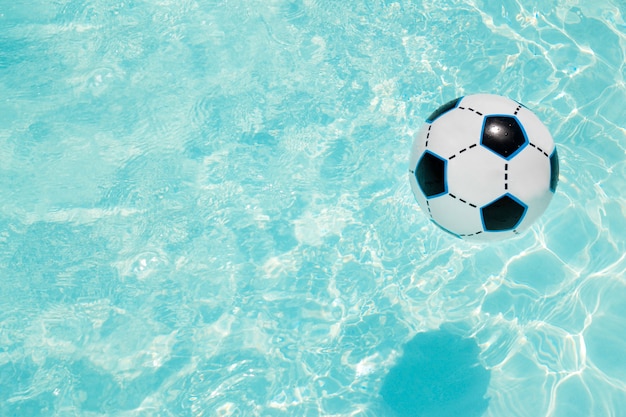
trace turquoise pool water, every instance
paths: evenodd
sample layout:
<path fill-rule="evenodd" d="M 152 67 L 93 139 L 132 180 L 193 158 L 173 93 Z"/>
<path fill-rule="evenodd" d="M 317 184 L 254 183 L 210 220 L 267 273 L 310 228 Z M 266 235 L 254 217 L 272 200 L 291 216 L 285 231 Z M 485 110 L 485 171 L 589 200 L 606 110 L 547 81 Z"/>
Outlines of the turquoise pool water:
<path fill-rule="evenodd" d="M 626 416 L 626 70 L 626 5 L 622 0 L 533 2 L 468 0 L 339 2 L 327 0 L 162 0 L 156 1 L 36 0 L 2 3 L 0 11 L 0 416 L 460 416 L 459 407 L 469 416 L 587 417 Z M 456 96 L 480 92 L 506 95 L 531 107 L 551 130 L 559 149 L 561 173 L 558 191 L 544 216 L 521 238 L 494 244 L 474 244 L 454 239 L 433 226 L 419 210 L 406 180 L 411 137 L 434 108 Z"/>

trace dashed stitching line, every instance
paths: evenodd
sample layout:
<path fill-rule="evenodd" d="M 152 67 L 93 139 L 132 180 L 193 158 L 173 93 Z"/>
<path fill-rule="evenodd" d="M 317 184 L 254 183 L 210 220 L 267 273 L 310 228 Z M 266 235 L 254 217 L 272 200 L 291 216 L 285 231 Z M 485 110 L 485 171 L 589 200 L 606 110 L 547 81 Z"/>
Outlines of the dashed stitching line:
<path fill-rule="evenodd" d="M 469 147 L 461 149 L 458 153 L 460 154 L 464 152 L 477 146 L 477 144 L 473 144 L 469 146 Z M 454 159 L 457 155 L 455 154 L 451 155 L 453 156 L 448 157 L 448 160 Z"/>
<path fill-rule="evenodd" d="M 465 204 L 467 204 L 471 207 L 474 208 L 478 207 L 474 204 L 470 203 L 465 200 L 461 198 L 456 196 L 455 194 L 449 193 L 448 194 L 449 196 L 460 201 Z"/>
<path fill-rule="evenodd" d="M 505 163 L 504 168 L 504 189 L 507 190 L 508 190 L 508 163 Z"/>
<path fill-rule="evenodd" d="M 428 143 L 430 134 L 430 131 L 432 127 L 432 123 L 431 125 L 429 125 L 426 137 L 425 145 L 426 149 L 428 147 Z"/>
<path fill-rule="evenodd" d="M 475 113 L 480 116 L 484 116 L 482 115 L 484 114 L 472 108 L 468 107 L 459 106 L 458 109 L 465 110 L 467 110 L 466 109 Z"/>
<path fill-rule="evenodd" d="M 482 231 L 477 231 L 477 232 L 469 234 L 459 234 L 459 236 L 465 237 L 469 237 L 477 235 L 483 233 Z"/>
<path fill-rule="evenodd" d="M 549 158 L 549 155 L 541 148 L 532 143 L 529 142 L 529 145 L 534 148 L 541 152 L 545 156 Z"/>
<path fill-rule="evenodd" d="M 515 110 L 513 114 L 513 115 L 517 115 L 517 113 L 521 110 L 522 106 L 523 105 L 518 105 L 518 106 Z"/>
<path fill-rule="evenodd" d="M 483 231 L 479 231 L 474 233 L 468 234 L 459 234 L 459 236 L 464 237 L 469 237 L 477 235 L 483 233 Z M 517 235 L 521 234 L 520 233 L 517 229 L 513 229 L 512 232 Z"/>

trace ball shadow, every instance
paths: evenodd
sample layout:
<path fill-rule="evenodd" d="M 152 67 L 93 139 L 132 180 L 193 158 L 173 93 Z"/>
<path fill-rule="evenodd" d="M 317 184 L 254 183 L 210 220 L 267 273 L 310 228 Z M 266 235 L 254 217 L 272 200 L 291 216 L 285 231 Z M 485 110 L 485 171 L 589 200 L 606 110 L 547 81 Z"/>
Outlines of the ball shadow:
<path fill-rule="evenodd" d="M 479 417 L 487 410 L 489 400 L 485 396 L 490 379 L 490 372 L 479 363 L 479 348 L 474 340 L 459 336 L 453 329 L 444 327 L 438 330 L 418 334 L 404 346 L 403 355 L 385 378 L 380 393 L 387 407 L 399 417 Z"/>

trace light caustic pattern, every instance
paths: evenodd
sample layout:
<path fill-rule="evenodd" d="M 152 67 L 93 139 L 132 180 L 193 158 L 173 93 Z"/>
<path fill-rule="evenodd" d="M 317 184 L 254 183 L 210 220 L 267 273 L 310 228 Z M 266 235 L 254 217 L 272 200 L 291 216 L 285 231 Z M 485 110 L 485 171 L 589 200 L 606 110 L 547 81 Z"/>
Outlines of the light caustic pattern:
<path fill-rule="evenodd" d="M 481 362 L 490 373 L 486 416 L 619 416 L 626 407 L 626 366 L 623 361 L 626 287 L 626 152 L 625 15 L 623 1 L 557 2 L 535 7 L 528 1 L 506 1 L 490 7 L 482 1 L 366 2 L 360 5 L 322 0 L 114 2 L 95 0 L 4 6 L 0 12 L 0 310 L 0 415 L 381 416 L 389 412 L 379 394 L 385 378 L 414 334 L 453 324 L 478 343 Z M 524 236 L 495 245 L 477 245 L 452 239 L 432 226 L 416 205 L 405 177 L 412 136 L 433 108 L 459 95 L 494 92 L 527 104 L 548 126 L 560 151 L 561 175 L 558 190 L 546 214 Z"/>

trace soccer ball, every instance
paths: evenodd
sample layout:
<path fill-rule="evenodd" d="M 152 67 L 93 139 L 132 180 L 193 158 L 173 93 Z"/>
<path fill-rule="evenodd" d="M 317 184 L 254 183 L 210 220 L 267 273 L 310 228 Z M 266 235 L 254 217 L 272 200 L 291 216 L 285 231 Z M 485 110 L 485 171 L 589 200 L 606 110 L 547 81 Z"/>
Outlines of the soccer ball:
<path fill-rule="evenodd" d="M 419 205 L 432 221 L 442 229 L 460 238 L 471 240 L 498 240 L 514 236 L 525 230 L 545 211 L 556 189 L 559 172 L 558 156 L 554 142 L 548 130 L 533 112 L 520 103 L 502 96 L 486 94 L 477 94 L 457 98 L 441 106 L 430 115 L 416 135 L 411 151 L 409 173 L 411 188 Z"/>

